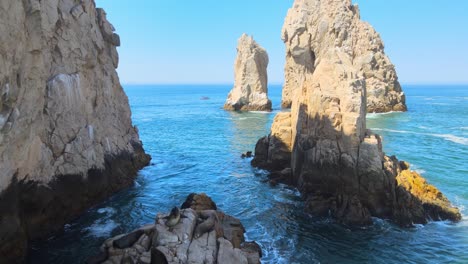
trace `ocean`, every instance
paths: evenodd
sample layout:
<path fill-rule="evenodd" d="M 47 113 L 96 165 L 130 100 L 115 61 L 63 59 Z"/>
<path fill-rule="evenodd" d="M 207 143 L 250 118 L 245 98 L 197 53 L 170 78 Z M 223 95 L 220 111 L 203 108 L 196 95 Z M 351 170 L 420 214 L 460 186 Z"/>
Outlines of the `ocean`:
<path fill-rule="evenodd" d="M 468 263 L 468 86 L 404 86 L 409 111 L 404 113 L 368 114 L 366 126 L 382 136 L 385 153 L 407 161 L 432 184 L 436 185 L 462 212 L 464 218 L 460 223 L 438 222 L 402 229 L 385 220 L 375 218 L 372 227 L 350 229 L 337 224 L 331 219 L 316 218 L 303 212 L 303 202 L 298 191 L 285 185 L 271 186 L 266 182 L 266 172 L 252 168 L 249 159 L 240 158 L 242 153 L 254 149 L 257 139 L 268 133 L 274 116 L 280 110 L 281 86 L 270 86 L 269 93 L 274 109 L 272 113 L 254 112 L 246 113 L 226 112 L 221 108 L 231 87 L 227 85 L 183 85 L 129 86 L 124 87 L 130 101 L 133 122 L 137 126 L 146 151 L 153 156 L 151 165 L 141 171 L 133 186 L 120 192 L 65 226 L 64 231 L 44 241 L 32 243 L 28 263 L 82 263 L 89 256 L 96 252 L 105 238 L 129 231 L 144 224 L 153 222 L 157 212 L 167 212 L 175 205 L 180 206 L 188 194 L 194 192 L 206 192 L 217 204 L 218 208 L 240 219 L 245 227 L 247 240 L 257 240 L 263 251 L 262 263 Z"/>

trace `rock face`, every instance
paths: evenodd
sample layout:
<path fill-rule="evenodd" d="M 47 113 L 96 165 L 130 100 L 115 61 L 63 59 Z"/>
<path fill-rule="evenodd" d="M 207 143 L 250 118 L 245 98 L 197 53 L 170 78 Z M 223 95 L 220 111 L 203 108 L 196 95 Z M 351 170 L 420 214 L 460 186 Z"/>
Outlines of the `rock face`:
<path fill-rule="evenodd" d="M 165 263 L 173 264 L 184 263 L 231 263 L 260 264 L 261 248 L 254 242 L 244 242 L 244 229 L 239 220 L 216 210 L 216 205 L 206 194 L 191 194 L 183 205 L 193 204 L 192 206 L 181 210 L 182 217 L 177 225 L 172 228 L 167 227 L 164 218 L 169 214 L 158 214 L 154 224 L 149 224 L 130 233 L 117 236 L 106 240 L 101 247 L 98 255 L 88 259 L 87 263 Z"/>
<path fill-rule="evenodd" d="M 267 98 L 268 91 L 267 86 L 268 82 L 267 73 L 267 68 L 269 61 L 268 56 L 266 51 L 256 43 L 252 37 L 245 34 L 243 34 L 238 41 L 238 45 L 237 50 L 238 52 L 234 67 L 235 67 L 235 82 L 234 87 L 229 94 L 223 109 L 234 111 L 271 111 L 271 101 Z"/>
<path fill-rule="evenodd" d="M 414 172 L 409 171 L 409 165 L 383 153 L 381 138 L 366 129 L 366 91 L 368 82 L 361 69 L 356 66 L 356 54 L 350 53 L 348 41 L 365 41 L 361 39 L 356 39 L 340 25 L 348 25 L 358 16 L 356 7 L 350 5 L 350 1 L 334 1 L 298 0 L 290 11 L 287 20 L 299 21 L 312 12 L 331 12 L 338 9 L 342 14 L 333 21 L 315 21 L 320 27 L 311 36 L 305 29 L 316 30 L 308 26 L 303 26 L 302 30 L 291 31 L 287 27 L 284 38 L 290 43 L 297 43 L 289 49 L 299 54 L 308 53 L 314 62 L 303 64 L 311 66 L 301 73 L 302 79 L 301 88 L 292 94 L 291 112 L 278 114 L 274 121 L 270 136 L 258 140 L 252 165 L 271 170 L 275 180 L 281 180 L 294 185 L 307 197 L 307 208 L 316 215 L 331 215 L 344 224 L 355 225 L 371 224 L 371 216 L 392 219 L 400 225 L 407 226 L 413 223 L 426 223 L 427 219 L 448 219 L 456 221 L 461 218 L 460 214 L 436 188 L 427 184 L 421 176 Z M 337 45 L 321 45 L 334 38 L 338 40 Z M 303 42 L 310 43 L 305 50 L 300 48 Z M 362 23 L 363 30 L 367 27 L 369 33 L 376 33 Z"/>
<path fill-rule="evenodd" d="M 282 38 L 286 46 L 285 84 L 283 88 L 282 105 L 285 109 L 291 107 L 295 93 L 300 92 L 304 83 L 310 78 L 323 57 L 333 49 L 339 49 L 349 62 L 355 72 L 363 76 L 367 89 L 367 112 L 406 111 L 405 96 L 400 86 L 394 66 L 384 52 L 384 45 L 378 33 L 368 23 L 361 21 L 358 6 L 352 4 L 350 0 L 337 0 L 333 1 L 317 0 L 296 0 L 288 13 L 283 27 Z"/>
<path fill-rule="evenodd" d="M 0 259 L 5 261 L 16 260 L 23 254 L 27 246 L 27 240 L 39 238 L 62 227 L 65 222 L 119 189 L 132 183 L 137 171 L 149 162 L 150 157 L 144 153 L 136 128 L 132 126 L 128 100 L 120 84 L 116 71 L 118 60 L 116 46 L 120 45 L 120 40 L 102 9 L 97 9 L 93 0 L 50 0 L 46 1 L 34 0 L 22 1 L 0 0 L 0 219 Z"/>

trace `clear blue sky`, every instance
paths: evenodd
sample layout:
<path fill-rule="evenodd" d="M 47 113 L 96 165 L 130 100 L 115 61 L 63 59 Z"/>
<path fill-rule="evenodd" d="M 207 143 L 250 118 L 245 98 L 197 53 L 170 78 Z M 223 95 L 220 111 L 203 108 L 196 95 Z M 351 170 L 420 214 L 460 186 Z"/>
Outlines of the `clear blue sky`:
<path fill-rule="evenodd" d="M 259 44 L 266 48 L 270 56 L 269 81 L 277 84 L 283 82 L 284 45 L 280 38 L 282 25 L 288 8 L 292 6 L 293 0 L 239 0 L 227 1 L 213 0 L 185 1 L 163 0 L 111 0 L 96 0 L 97 6 L 105 8 L 109 19 L 121 37 L 122 46 L 118 49 L 120 56 L 119 75 L 123 84 L 189 83 L 233 83 L 233 65 L 236 54 L 237 40 L 243 32 L 253 35 Z M 424 0 L 353 0 L 360 5 L 362 19 L 371 23 L 381 35 L 386 47 L 386 52 L 396 67 L 401 82 L 407 84 L 468 83 L 468 0 L 452 0 L 448 1 Z"/>

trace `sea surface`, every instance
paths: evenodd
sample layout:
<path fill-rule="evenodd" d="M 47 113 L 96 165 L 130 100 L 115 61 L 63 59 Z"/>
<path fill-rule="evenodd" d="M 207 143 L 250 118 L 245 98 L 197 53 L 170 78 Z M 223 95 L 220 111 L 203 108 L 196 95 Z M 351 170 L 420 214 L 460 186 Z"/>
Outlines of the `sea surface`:
<path fill-rule="evenodd" d="M 34 243 L 30 250 L 29 263 L 82 263 L 90 255 L 96 252 L 101 243 L 107 238 L 133 229 L 153 221 L 157 212 L 167 212 L 175 205 L 180 206 L 190 192 L 205 192 L 214 199 L 220 209 L 240 219 L 245 226 L 247 240 L 255 240 L 262 246 L 264 263 L 468 263 L 468 86 L 404 86 L 409 111 L 404 113 L 368 114 L 367 126 L 383 136 L 385 152 L 408 162 L 431 183 L 437 186 L 463 212 L 464 220 L 459 223 L 436 222 L 405 229 L 400 228 L 385 220 L 374 218 L 374 225 L 360 229 L 351 229 L 338 225 L 331 219 L 316 218 L 303 212 L 303 201 L 296 189 L 281 185 L 273 187 L 266 183 L 266 172 L 251 168 L 249 159 L 240 159 L 241 153 L 254 149 L 257 139 L 268 133 L 274 116 L 280 110 L 281 86 L 270 86 L 270 94 L 275 110 L 271 113 L 245 113 L 227 112 L 221 109 L 231 86 L 204 86 L 185 85 L 181 86 L 124 86 L 130 100 L 133 122 L 138 128 L 146 151 L 153 156 L 151 165 L 141 171 L 133 186 L 122 191 L 65 226 L 64 231 L 45 241 Z"/>

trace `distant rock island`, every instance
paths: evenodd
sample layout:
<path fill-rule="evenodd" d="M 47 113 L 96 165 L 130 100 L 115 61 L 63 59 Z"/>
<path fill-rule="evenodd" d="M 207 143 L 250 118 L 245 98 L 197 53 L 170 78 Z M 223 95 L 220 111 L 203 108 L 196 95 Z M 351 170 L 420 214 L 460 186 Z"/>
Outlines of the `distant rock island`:
<path fill-rule="evenodd" d="M 234 111 L 272 111 L 272 106 L 271 102 L 268 98 L 268 86 L 267 68 L 269 61 L 268 55 L 265 49 L 260 46 L 254 41 L 253 37 L 243 34 L 238 41 L 237 52 L 237 56 L 234 67 L 235 69 L 235 83 L 233 88 L 229 94 L 223 109 Z"/>
<path fill-rule="evenodd" d="M 360 20 L 359 8 L 348 0 L 338 1 L 296 0 L 293 7 L 289 11 L 285 20 L 282 34 L 282 38 L 286 46 L 285 82 L 283 88 L 282 107 L 290 108 L 297 93 L 301 93 L 305 83 L 310 79 L 320 63 L 322 58 L 333 50 L 339 50 L 339 60 L 346 60 L 354 69 L 353 73 L 358 74 L 365 80 L 367 103 L 367 112 L 407 111 L 405 96 L 399 83 L 395 68 L 384 52 L 384 45 L 379 35 L 371 25 Z"/>
<path fill-rule="evenodd" d="M 30 240 L 43 238 L 62 228 L 65 223 L 122 188 L 132 184 L 138 170 L 148 164 L 150 158 L 143 150 L 136 127 L 132 125 L 128 100 L 120 84 L 116 69 L 118 65 L 118 56 L 116 46 L 120 46 L 120 39 L 107 19 L 104 10 L 96 9 L 94 1 L 59 0 L 51 1 L 30 0 L 26 1 L 0 0 L 0 157 L 0 263 L 21 263 Z"/>
<path fill-rule="evenodd" d="M 367 225 L 372 223 L 371 216 L 390 219 L 403 226 L 410 226 L 417 223 L 426 223 L 428 219 L 457 221 L 461 219 L 460 213 L 437 188 L 429 184 L 417 173 L 410 170 L 409 164 L 384 154 L 381 137 L 366 128 L 366 110 L 405 110 L 404 98 L 398 85 L 393 67 L 383 53 L 380 39 L 370 26 L 359 21 L 359 9 L 349 1 L 296 0 L 293 7 L 289 10 L 283 37 L 287 45 L 286 85 L 282 102 L 290 102 L 291 112 L 278 114 L 274 120 L 270 135 L 259 140 L 255 149 L 255 157 L 252 162 L 253 166 L 271 170 L 271 179 L 294 185 L 306 196 L 306 209 L 318 216 L 331 216 L 341 223 L 349 225 Z M 381 86 L 392 87 L 383 94 L 375 93 Z M 366 98 L 369 94 L 375 96 L 376 100 Z M 397 99 L 388 101 L 394 94 Z"/>

